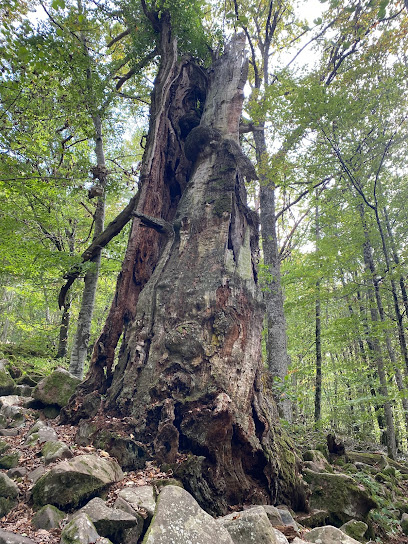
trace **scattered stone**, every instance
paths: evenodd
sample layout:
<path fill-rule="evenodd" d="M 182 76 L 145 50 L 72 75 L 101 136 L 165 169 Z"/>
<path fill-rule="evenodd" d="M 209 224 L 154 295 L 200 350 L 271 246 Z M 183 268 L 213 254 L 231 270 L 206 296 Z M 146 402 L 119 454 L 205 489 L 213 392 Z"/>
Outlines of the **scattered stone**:
<path fill-rule="evenodd" d="M 61 407 L 64 407 L 68 402 L 81 380 L 77 378 L 64 369 L 58 368 L 48 376 L 42 379 L 35 388 L 33 392 L 33 398 L 36 400 L 41 402 L 46 405 L 54 405 L 56 404 Z"/>
<path fill-rule="evenodd" d="M 17 466 L 19 462 L 19 454 L 18 452 L 14 452 L 12 453 L 6 454 L 0 457 L 0 469 L 11 469 L 17 467 Z"/>
<path fill-rule="evenodd" d="M 273 506 L 269 505 L 262 505 L 262 506 L 266 513 L 270 522 L 273 526 L 280 526 L 284 525 L 283 521 L 279 512 L 277 508 Z"/>
<path fill-rule="evenodd" d="M 8 443 L 6 441 L 0 440 L 0 455 L 4 454 L 10 447 Z"/>
<path fill-rule="evenodd" d="M 32 540 L 26 537 L 7 531 L 0 529 L 0 544 L 35 544 Z"/>
<path fill-rule="evenodd" d="M 64 460 L 54 467 L 37 481 L 33 487 L 32 492 L 33 501 L 36 506 L 42 506 L 48 504 L 52 504 L 63 509 L 73 508 L 96 496 L 113 483 L 123 479 L 123 474 L 116 460 L 102 458 L 95 455 L 81 455 L 68 461 Z"/>
<path fill-rule="evenodd" d="M 387 460 L 388 464 L 396 469 L 402 474 L 408 474 L 408 466 L 404 464 L 400 463 L 389 458 L 387 458 Z"/>
<path fill-rule="evenodd" d="M 274 534 L 275 532 L 276 544 L 289 544 L 289 542 L 285 535 L 275 528 L 273 528 Z"/>
<path fill-rule="evenodd" d="M 53 428 L 49 426 L 45 423 L 40 420 L 28 431 L 26 439 L 25 444 L 31 446 L 37 443 L 41 444 L 48 442 L 54 442 L 58 440 L 57 434 Z"/>
<path fill-rule="evenodd" d="M 60 544 L 93 544 L 99 537 L 95 527 L 89 518 L 84 514 L 79 514 L 70 521 L 62 531 Z"/>
<path fill-rule="evenodd" d="M 101 430 L 92 435 L 92 442 L 94 446 L 108 452 L 111 456 L 116 458 L 121 467 L 126 470 L 138 470 L 142 469 L 151 457 L 146 446 L 130 438 L 123 437 L 113 432 L 105 430 Z"/>
<path fill-rule="evenodd" d="M 313 527 L 326 525 L 330 517 L 330 513 L 326 510 L 315 509 L 311 509 L 310 512 L 298 515 L 296 517 L 297 522 L 304 526 L 308 528 L 313 528 Z"/>
<path fill-rule="evenodd" d="M 56 441 L 50 441 L 45 443 L 41 450 L 41 453 L 44 458 L 45 465 L 47 465 L 58 460 L 69 459 L 73 457 L 74 455 L 68 446 L 64 442 Z"/>
<path fill-rule="evenodd" d="M 317 450 L 308 450 L 303 453 L 303 458 L 305 462 L 305 466 L 310 469 L 316 472 L 334 472 L 330 464 L 325 457 L 321 451 Z"/>
<path fill-rule="evenodd" d="M 27 385 L 31 387 L 34 387 L 45 377 L 41 374 L 35 373 L 28 373 L 30 374 L 25 374 L 20 378 L 17 379 L 16 382 L 19 385 Z"/>
<path fill-rule="evenodd" d="M 283 524 L 284 525 L 293 527 L 297 532 L 299 528 L 298 525 L 294 519 L 289 511 L 285 508 L 277 508 L 279 514 L 280 514 Z"/>
<path fill-rule="evenodd" d="M 107 507 L 104 501 L 99 498 L 94 498 L 80 510 L 80 513 L 86 514 L 93 523 L 99 535 L 110 538 L 114 542 L 121 544 L 123 540 L 123 532 L 129 529 L 134 529 L 132 534 L 136 539 L 136 543 L 142 532 L 144 521 L 140 515 L 136 514 L 131 514 L 119 509 Z"/>
<path fill-rule="evenodd" d="M 31 522 L 34 527 L 38 529 L 50 530 L 51 529 L 58 528 L 60 523 L 67 515 L 54 506 L 52 505 L 46 505 L 39 510 L 33 517 Z"/>
<path fill-rule="evenodd" d="M 6 395 L 13 395 L 15 392 L 16 388 L 16 384 L 14 380 L 9 373 L 5 370 L 0 370 L 0 394 L 1 396 Z"/>
<path fill-rule="evenodd" d="M 402 530 L 405 535 L 408 535 L 408 515 L 407 513 L 403 513 L 402 516 L 400 523 Z"/>
<path fill-rule="evenodd" d="M 368 528 L 368 525 L 362 521 L 356 520 L 353 519 L 347 522 L 340 527 L 340 530 L 349 536 L 355 539 L 360 541 L 364 536 Z"/>
<path fill-rule="evenodd" d="M 39 466 L 28 474 L 27 476 L 28 480 L 34 483 L 36 483 L 39 478 L 43 476 L 46 472 L 46 470 L 44 466 Z"/>
<path fill-rule="evenodd" d="M 388 463 L 386 457 L 381 453 L 359 452 L 347 452 L 346 458 L 347 462 L 355 463 L 357 462 L 364 463 L 367 465 L 378 467 L 380 470 L 386 467 Z"/>
<path fill-rule="evenodd" d="M 46 405 L 48 406 L 44 406 L 41 410 L 42 414 L 48 419 L 55 419 L 60 413 L 60 409 L 58 406 L 52 405 Z"/>
<path fill-rule="evenodd" d="M 358 541 L 342 532 L 341 530 L 335 527 L 331 526 L 327 526 L 323 527 L 320 527 L 313 529 L 308 533 L 304 535 L 304 539 L 308 542 L 319 544 L 362 544 L 358 542 Z"/>
<path fill-rule="evenodd" d="M 351 519 L 364 520 L 368 513 L 371 509 L 377 507 L 376 503 L 369 494 L 350 477 L 344 474 L 317 473 L 306 468 L 303 472 L 303 477 L 310 486 L 312 493 L 310 500 L 310 504 L 312 508 L 327 510 L 335 517 L 345 522 Z"/>
<path fill-rule="evenodd" d="M 15 428 L 11 429 L 0 429 L 0 436 L 13 437 L 18 435 L 19 434 L 19 430 L 18 428 Z"/>
<path fill-rule="evenodd" d="M 274 529 L 269 521 L 267 514 L 262 506 L 258 506 L 244 511 L 233 513 L 218 519 L 219 524 L 228 531 L 234 543 L 235 544 L 248 544 L 252 543 L 273 544 L 277 543 Z"/>
<path fill-rule="evenodd" d="M 227 530 L 223 527 L 201 508 L 192 496 L 182 488 L 175 486 L 165 486 L 159 495 L 154 517 L 142 544 L 185 544 L 189 542 L 196 544 L 234 544 Z"/>
<path fill-rule="evenodd" d="M 152 486 L 141 486 L 137 487 L 124 488 L 120 491 L 117 498 L 123 500 L 137 513 L 141 508 L 146 512 L 149 519 L 153 518 L 156 506 L 156 502 L 154 494 L 154 490 Z M 119 501 L 119 504 L 115 503 L 115 507 L 121 508 Z M 129 510 L 125 510 L 130 513 Z"/>
<path fill-rule="evenodd" d="M 26 397 L 31 397 L 32 395 L 33 387 L 26 385 L 16 385 L 16 392 L 19 396 Z"/>
<path fill-rule="evenodd" d="M 7 475 L 11 478 L 16 479 L 24 477 L 27 473 L 28 472 L 26 468 L 24 467 L 16 467 L 9 470 L 8 469 Z"/>
<path fill-rule="evenodd" d="M 17 485 L 5 474 L 0 472 L 0 518 L 4 516 L 15 506 L 19 492 Z"/>
<path fill-rule="evenodd" d="M 17 366 L 12 364 L 6 359 L 5 359 L 8 371 L 12 378 L 15 380 L 21 377 L 22 375 L 22 370 Z M 0 368 L 1 366 L 1 361 L 0 363 Z"/>

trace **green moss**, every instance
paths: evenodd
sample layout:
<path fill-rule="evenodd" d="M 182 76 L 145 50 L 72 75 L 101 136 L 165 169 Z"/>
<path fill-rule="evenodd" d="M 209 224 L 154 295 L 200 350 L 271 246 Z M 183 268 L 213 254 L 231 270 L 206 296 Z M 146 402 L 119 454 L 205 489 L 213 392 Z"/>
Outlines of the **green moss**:
<path fill-rule="evenodd" d="M 231 211 L 231 195 L 227 193 L 228 194 L 223 194 L 216 199 L 214 203 L 212 208 L 213 214 L 219 217 L 222 217 L 225 212 L 230 213 Z"/>
<path fill-rule="evenodd" d="M 9 469 L 14 468 L 19 465 L 18 464 L 19 460 L 19 455 L 17 452 L 13 453 L 12 453 L 4 455 L 0 457 L 0 469 Z"/>
<path fill-rule="evenodd" d="M 2 517 L 8 514 L 12 508 L 16 505 L 17 501 L 10 499 L 11 498 L 0 497 L 0 517 Z"/>
<path fill-rule="evenodd" d="M 0 395 L 11 395 L 15 393 L 16 387 L 15 381 L 13 379 L 6 371 L 0 370 Z"/>
<path fill-rule="evenodd" d="M 10 448 L 9 444 L 3 440 L 0 439 L 0 455 L 1 455 Z"/>

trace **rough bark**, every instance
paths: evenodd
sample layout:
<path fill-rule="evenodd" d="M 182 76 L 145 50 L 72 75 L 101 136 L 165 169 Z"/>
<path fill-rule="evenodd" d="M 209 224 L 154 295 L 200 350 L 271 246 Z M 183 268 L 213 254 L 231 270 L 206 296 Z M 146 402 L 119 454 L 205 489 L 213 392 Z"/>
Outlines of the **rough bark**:
<path fill-rule="evenodd" d="M 276 408 L 263 392 L 263 370 L 261 354 L 261 337 L 264 309 L 257 278 L 258 238 L 258 217 L 247 207 L 244 178 L 255 176 L 252 166 L 242 153 L 238 143 L 238 132 L 246 73 L 243 37 L 236 35 L 223 57 L 213 65 L 209 75 L 209 87 L 200 126 L 191 130 L 184 149 L 194 165 L 193 172 L 179 204 L 176 215 L 164 238 L 162 252 L 153 273 L 138 297 L 135 314 L 129 327 L 107 397 L 107 408 L 115 411 L 131 425 L 136 439 L 149 445 L 155 458 L 162 463 L 171 463 L 202 505 L 214 513 L 224 513 L 231 504 L 285 501 L 296 507 L 303 506 L 304 496 L 297 478 L 296 459 L 283 432 L 278 426 Z M 179 454 L 189 454 L 185 461 Z"/>
<path fill-rule="evenodd" d="M 70 318 L 70 301 L 65 301 L 61 318 L 61 322 L 59 332 L 59 337 L 57 350 L 56 359 L 65 358 L 67 355 L 68 341 L 68 337 Z"/>
<path fill-rule="evenodd" d="M 137 213 L 165 219 L 172 220 L 181 195 L 184 190 L 192 163 L 183 156 L 184 140 L 189 129 L 199 122 L 198 102 L 203 102 L 205 97 L 206 77 L 202 70 L 188 59 L 178 59 L 176 41 L 171 35 L 169 24 L 164 14 L 161 20 L 160 50 L 161 60 L 152 95 L 149 132 L 141 170 L 140 182 L 141 186 L 135 208 Z M 111 381 L 116 347 L 124 329 L 124 344 L 126 340 L 126 327 L 133 319 L 139 295 L 154 271 L 163 248 L 163 243 L 159 234 L 155 231 L 145 227 L 137 216 L 133 221 L 121 272 L 118 276 L 115 295 L 103 329 L 94 347 L 89 373 L 82 388 L 85 393 L 97 390 L 105 392 Z"/>

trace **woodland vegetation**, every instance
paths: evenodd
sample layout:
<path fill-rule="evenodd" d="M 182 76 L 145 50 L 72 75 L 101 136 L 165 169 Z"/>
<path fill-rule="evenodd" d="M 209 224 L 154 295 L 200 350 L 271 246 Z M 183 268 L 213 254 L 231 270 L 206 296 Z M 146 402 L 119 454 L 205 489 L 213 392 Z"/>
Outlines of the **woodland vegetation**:
<path fill-rule="evenodd" d="M 225 412 L 224 400 L 211 386 L 237 379 L 231 399 L 254 420 L 241 422 L 238 407 L 227 424 L 244 430 L 237 439 L 261 465 L 265 454 L 279 448 L 271 437 L 262 438 L 263 454 L 253 444 L 251 429 L 272 426 L 266 414 L 275 412 L 262 397 L 260 381 L 272 390 L 285 426 L 301 436 L 313 429 L 330 431 L 359 441 L 384 444 L 391 458 L 408 450 L 408 377 L 407 116 L 407 6 L 399 0 L 323 0 L 313 21 L 304 2 L 232 0 L 222 4 L 201 1 L 89 0 L 7 0 L 0 9 L 0 338 L 3 353 L 17 352 L 52 369 L 58 363 L 83 378 L 82 396 L 97 391 L 106 397 L 106 407 L 129 417 L 146 441 L 162 436 L 154 445 L 162 461 L 170 462 L 183 440 L 198 455 L 207 451 L 214 471 L 234 472 L 226 459 L 207 445 L 219 435 L 197 440 L 211 424 L 204 416 L 199 430 L 188 419 L 187 413 L 209 399 Z M 242 43 L 233 91 L 217 71 L 219 55 Z M 166 364 L 166 379 L 153 385 L 162 413 L 145 412 L 153 400 L 151 367 Z M 211 345 L 211 356 L 225 362 L 221 376 L 207 376 L 203 369 Z M 248 375 L 233 379 L 230 363 L 247 368 L 261 357 L 266 371 L 261 381 L 255 362 Z M 206 193 L 197 189 L 197 173 L 214 186 Z M 218 251 L 229 250 L 235 269 L 221 262 Z M 279 494 L 296 493 L 287 480 Z M 187 238 L 193 250 L 181 258 Z M 210 307 L 212 330 L 204 334 Z M 243 354 L 232 350 L 239 337 Z M 206 395 L 195 398 L 197 382 Z M 211 129 L 212 133 L 197 132 L 198 124 Z M 190 361 L 188 372 L 177 360 Z M 190 256 L 207 256 L 197 263 Z M 232 275 L 224 286 L 219 278 Z M 181 319 L 183 312 L 195 321 Z"/>

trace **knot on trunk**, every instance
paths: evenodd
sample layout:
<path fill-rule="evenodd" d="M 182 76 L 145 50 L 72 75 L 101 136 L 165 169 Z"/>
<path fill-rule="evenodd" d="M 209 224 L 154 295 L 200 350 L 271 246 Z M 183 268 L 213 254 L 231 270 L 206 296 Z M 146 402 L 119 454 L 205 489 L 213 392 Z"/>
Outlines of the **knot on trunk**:
<path fill-rule="evenodd" d="M 186 139 L 184 149 L 186 158 L 192 162 L 195 162 L 199 154 L 210 148 L 215 144 L 218 145 L 222 138 L 221 133 L 217 130 L 207 126 L 197 126 L 191 130 Z"/>

